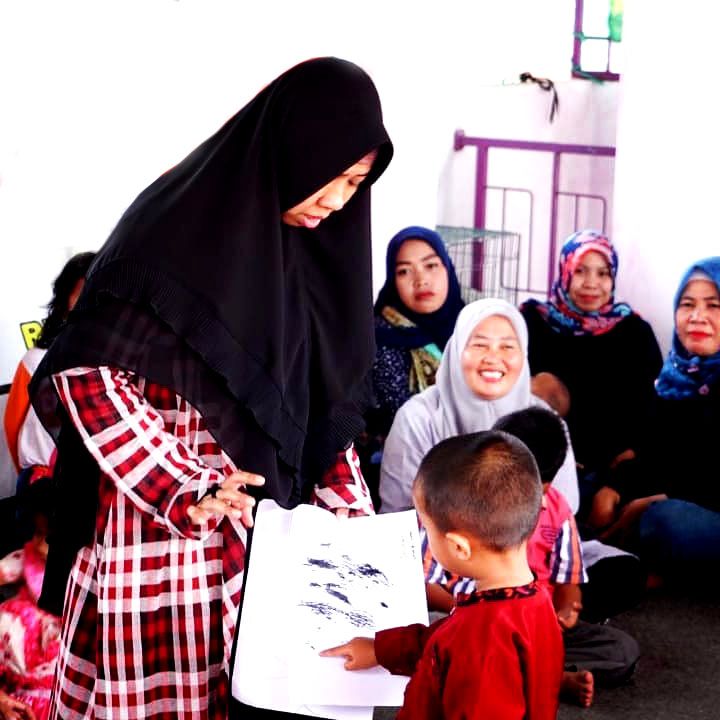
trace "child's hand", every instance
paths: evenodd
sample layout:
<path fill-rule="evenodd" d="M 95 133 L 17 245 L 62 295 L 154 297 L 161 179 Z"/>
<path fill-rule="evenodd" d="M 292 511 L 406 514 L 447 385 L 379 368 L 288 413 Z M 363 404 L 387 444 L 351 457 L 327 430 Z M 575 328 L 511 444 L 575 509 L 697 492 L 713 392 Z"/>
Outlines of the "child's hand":
<path fill-rule="evenodd" d="M 571 604 L 558 610 L 557 615 L 559 623 L 562 629 L 566 630 L 570 629 L 576 625 L 578 621 L 580 612 L 582 609 L 582 604 L 577 601 L 573 601 Z"/>
<path fill-rule="evenodd" d="M 31 708 L 23 703 L 14 699 L 0 689 L 0 718 L 7 720 L 36 720 L 36 716 Z"/>
<path fill-rule="evenodd" d="M 375 667 L 378 663 L 374 649 L 374 640 L 370 638 L 357 637 L 346 644 L 322 651 L 320 655 L 324 657 L 345 657 L 346 659 L 344 666 L 346 670 L 360 670 Z"/>

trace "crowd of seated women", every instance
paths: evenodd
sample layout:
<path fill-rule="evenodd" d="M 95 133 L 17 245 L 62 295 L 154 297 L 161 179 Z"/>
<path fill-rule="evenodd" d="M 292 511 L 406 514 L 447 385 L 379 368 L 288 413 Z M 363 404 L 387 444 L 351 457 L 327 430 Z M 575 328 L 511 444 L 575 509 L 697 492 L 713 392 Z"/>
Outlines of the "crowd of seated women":
<path fill-rule="evenodd" d="M 652 327 L 633 308 L 615 298 L 618 256 L 607 236 L 592 230 L 575 231 L 565 242 L 560 253 L 558 273 L 546 301 L 528 300 L 517 309 L 502 300 L 483 299 L 463 308 L 455 270 L 440 238 L 427 228 L 408 227 L 393 237 L 387 252 L 387 278 L 375 305 L 377 353 L 373 373 L 376 406 L 367 414 L 374 450 L 362 456 L 364 472 L 371 479 L 380 471 L 375 500 L 380 513 L 412 508 L 411 483 L 424 454 L 441 440 L 459 434 L 489 429 L 504 415 L 532 406 L 551 407 L 563 417 L 570 440 L 566 460 L 552 482 L 575 513 L 588 573 L 582 586 L 582 618 L 597 624 L 638 603 L 646 589 L 664 583 L 680 583 L 720 554 L 720 494 L 713 480 L 712 437 L 718 425 L 720 381 L 720 257 L 695 262 L 682 277 L 674 301 L 673 347 L 664 361 Z M 442 595 L 428 587 L 430 609 L 443 609 Z M 587 688 L 579 688 L 578 696 L 587 704 Z"/>
<path fill-rule="evenodd" d="M 605 539 L 640 555 L 648 569 L 669 581 L 692 564 L 709 560 L 708 552 L 720 550 L 716 537 L 720 496 L 711 478 L 710 438 L 715 429 L 720 359 L 720 257 L 695 262 L 682 277 L 674 300 L 674 330 L 671 349 L 664 361 L 651 325 L 626 303 L 615 299 L 618 256 L 608 237 L 590 229 L 572 233 L 561 249 L 558 273 L 546 302 L 529 300 L 519 307 L 528 336 L 526 363 L 531 377 L 529 393 L 515 399 L 512 386 L 498 395 L 489 395 L 471 412 L 472 428 L 459 420 L 465 411 L 460 400 L 431 389 L 441 373 L 452 374 L 456 369 L 443 368 L 442 354 L 464 305 L 453 265 L 439 236 L 428 228 L 408 227 L 395 235 L 387 251 L 387 277 L 375 304 L 377 353 L 372 376 L 376 405 L 368 412 L 369 428 L 376 442 L 371 461 L 381 465 L 378 510 L 396 510 L 404 507 L 411 475 L 397 463 L 412 463 L 406 448 L 397 459 L 393 436 L 420 425 L 418 408 L 432 401 L 451 403 L 442 419 L 434 419 L 440 435 L 489 427 L 495 418 L 524 405 L 547 402 L 564 417 L 571 441 L 572 467 L 571 480 L 557 479 L 578 519 L 584 537 Z M 506 377 L 501 358 L 488 358 L 501 367 L 485 372 L 494 381 L 493 392 L 498 393 Z"/>

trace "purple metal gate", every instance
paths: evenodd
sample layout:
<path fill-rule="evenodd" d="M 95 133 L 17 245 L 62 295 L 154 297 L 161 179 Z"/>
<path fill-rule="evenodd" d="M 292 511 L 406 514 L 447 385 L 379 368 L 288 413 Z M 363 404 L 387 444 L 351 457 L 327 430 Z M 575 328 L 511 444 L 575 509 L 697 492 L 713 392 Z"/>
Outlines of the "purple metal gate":
<path fill-rule="evenodd" d="M 477 152 L 474 211 L 474 228 L 486 229 L 487 190 L 497 190 L 503 192 L 503 227 L 492 229 L 504 231 L 505 214 L 504 205 L 507 192 L 526 193 L 530 194 L 530 215 L 532 219 L 533 197 L 532 193 L 528 188 L 488 186 L 489 150 L 499 148 L 512 150 L 551 153 L 552 157 L 551 203 L 548 236 L 549 240 L 547 278 L 547 287 L 543 289 L 532 289 L 529 281 L 533 239 L 531 221 L 528 242 L 528 282 L 518 290 L 538 294 L 547 293 L 554 277 L 556 257 L 558 249 L 558 218 L 560 198 L 567 197 L 574 199 L 574 229 L 578 229 L 580 200 L 585 199 L 599 203 L 601 207 L 602 225 L 598 230 L 605 231 L 607 226 L 607 197 L 601 194 L 576 191 L 572 189 L 560 190 L 561 161 L 564 155 L 579 155 L 610 158 L 615 158 L 615 147 L 491 139 L 466 136 L 462 130 L 457 130 L 454 139 L 454 150 L 459 151 L 468 146 L 475 147 Z"/>

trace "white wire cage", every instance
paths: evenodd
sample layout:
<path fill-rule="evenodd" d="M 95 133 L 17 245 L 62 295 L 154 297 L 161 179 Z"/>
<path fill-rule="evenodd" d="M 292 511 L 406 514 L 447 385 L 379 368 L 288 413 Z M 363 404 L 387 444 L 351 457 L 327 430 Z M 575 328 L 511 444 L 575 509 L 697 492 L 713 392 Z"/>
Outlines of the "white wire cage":
<path fill-rule="evenodd" d="M 481 298 L 492 297 L 502 298 L 515 305 L 518 303 L 519 279 L 520 235 L 516 233 L 463 227 L 439 225 L 436 229 L 445 244 L 456 271 L 463 299 L 467 303 Z"/>

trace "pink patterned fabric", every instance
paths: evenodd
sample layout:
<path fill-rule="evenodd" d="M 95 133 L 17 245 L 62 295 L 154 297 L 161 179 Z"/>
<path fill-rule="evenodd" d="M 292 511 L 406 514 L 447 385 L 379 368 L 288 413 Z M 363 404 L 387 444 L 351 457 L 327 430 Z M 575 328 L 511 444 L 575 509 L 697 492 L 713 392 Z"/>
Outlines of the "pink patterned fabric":
<path fill-rule="evenodd" d="M 20 564 L 17 579 L 24 578 L 24 583 L 16 596 L 0 604 L 0 687 L 14 698 L 30 706 L 39 720 L 48 718 L 49 702 L 59 647 L 60 629 L 59 619 L 39 609 L 36 604 L 42 582 L 45 565 L 44 558 L 31 541 L 23 548 L 0 561 L 0 575 L 7 580 Z"/>

